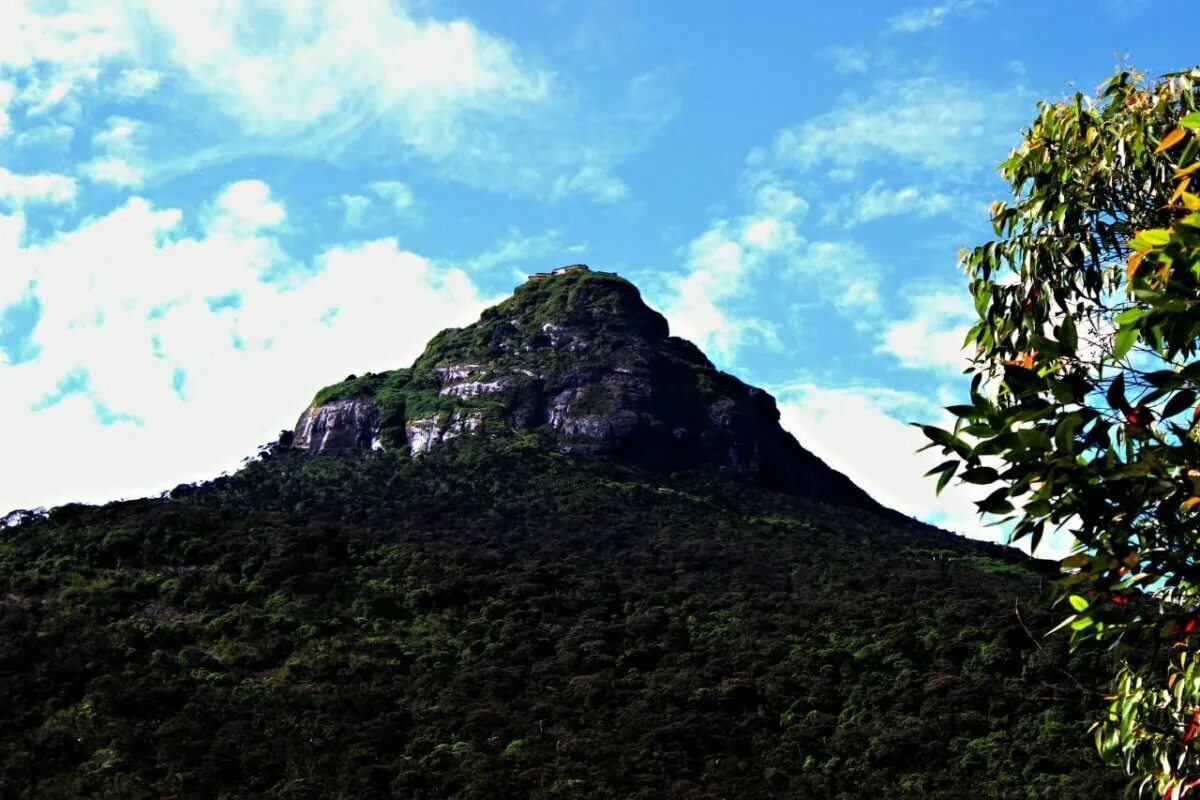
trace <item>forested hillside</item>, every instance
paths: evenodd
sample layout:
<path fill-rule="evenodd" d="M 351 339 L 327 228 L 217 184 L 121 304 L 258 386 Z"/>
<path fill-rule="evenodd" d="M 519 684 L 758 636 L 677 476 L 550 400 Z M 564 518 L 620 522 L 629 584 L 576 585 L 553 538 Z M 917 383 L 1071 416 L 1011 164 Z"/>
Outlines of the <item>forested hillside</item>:
<path fill-rule="evenodd" d="M 617 276 L 578 271 L 525 285 L 474 325 L 441 333 L 410 369 L 351 378 L 320 391 L 297 425 L 235 475 L 173 490 L 160 498 L 11 516 L 20 523 L 0 531 L 0 792 L 2 798 L 773 798 L 1094 798 L 1118 792 L 1122 776 L 1099 766 L 1084 734 L 1103 687 L 1047 631 L 1046 584 L 1057 567 L 925 526 L 883 508 L 784 432 L 772 397 L 718 370 Z"/>
<path fill-rule="evenodd" d="M 200 487 L 180 487 L 167 499 L 65 508 L 2 532 L 0 550 L 0 793 L 5 797 L 348 797 L 917 797 L 1092 798 L 1116 793 L 1121 775 L 1101 769 L 1085 743 L 1085 717 L 1095 703 L 1063 670 L 1076 671 L 1055 639 L 1036 645 L 1021 623 L 1042 632 L 1050 619 L 1037 605 L 1043 578 L 1017 555 L 934 530 L 789 498 L 710 472 L 666 479 L 554 452 L 550 437 L 531 433 L 496 441 L 464 437 L 415 462 L 402 453 L 316 457 L 278 446 L 238 474 Z"/>

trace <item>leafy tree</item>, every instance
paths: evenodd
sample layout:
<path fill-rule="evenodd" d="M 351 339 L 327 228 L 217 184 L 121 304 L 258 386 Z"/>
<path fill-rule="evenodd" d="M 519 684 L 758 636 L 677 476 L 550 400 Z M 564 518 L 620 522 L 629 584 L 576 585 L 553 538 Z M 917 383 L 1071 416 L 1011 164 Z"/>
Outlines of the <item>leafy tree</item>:
<path fill-rule="evenodd" d="M 990 208 L 997 238 L 962 254 L 979 320 L 965 338 L 974 349 L 969 403 L 948 409 L 957 419 L 952 431 L 924 425 L 925 434 L 949 458 L 933 470 L 940 491 L 951 479 L 997 487 L 977 506 L 1012 527 L 1013 540 L 1029 539 L 1034 549 L 1048 531 L 1066 529 L 1078 540 L 1074 554 L 1062 561 L 1061 592 L 1073 612 L 1060 627 L 1069 627 L 1073 646 L 1103 640 L 1124 654 L 1135 635 L 1161 635 L 1175 643 L 1168 667 L 1120 668 L 1111 707 L 1094 734 L 1103 758 L 1124 765 L 1143 791 L 1174 800 L 1200 788 L 1200 516 L 1200 192 L 1199 68 L 1151 79 L 1124 69 L 1101 86 L 1095 99 L 1080 94 L 1059 102 L 1043 102 L 1021 144 L 1000 167 L 1014 197 Z"/>

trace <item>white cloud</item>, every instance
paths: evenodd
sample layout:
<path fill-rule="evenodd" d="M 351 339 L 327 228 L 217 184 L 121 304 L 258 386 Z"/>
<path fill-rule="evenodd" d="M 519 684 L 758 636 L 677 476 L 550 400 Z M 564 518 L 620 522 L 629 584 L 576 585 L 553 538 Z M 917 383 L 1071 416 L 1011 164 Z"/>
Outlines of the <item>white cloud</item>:
<path fill-rule="evenodd" d="M 59 122 L 30 127 L 26 127 L 11 139 L 11 143 L 14 149 L 25 150 L 40 150 L 43 154 L 50 153 L 65 153 L 69 148 L 74 137 L 74 129 L 70 126 Z"/>
<path fill-rule="evenodd" d="M 822 223 L 829 225 L 838 225 L 847 228 L 888 217 L 906 215 L 923 218 L 949 214 L 965 209 L 974 210 L 974 204 L 970 200 L 934 189 L 911 185 L 895 188 L 888 188 L 883 181 L 878 181 L 860 192 L 849 194 L 830 204 L 822 215 Z"/>
<path fill-rule="evenodd" d="M 893 356 L 906 368 L 926 370 L 948 374 L 961 373 L 968 363 L 968 355 L 963 349 L 963 342 L 967 331 L 977 320 L 971 297 L 965 286 L 958 289 L 939 288 L 925 282 L 909 288 L 905 292 L 909 308 L 909 317 L 891 321 L 884 327 L 876 352 Z"/>
<path fill-rule="evenodd" d="M 20 212 L 0 219 L 0 309 L 34 294 L 42 312 L 31 335 L 40 357 L 17 364 L 0 364 L 0 415 L 12 422 L 5 452 L 25 454 L 22 470 L 0 483 L 0 508 L 23 507 L 151 493 L 232 468 L 258 444 L 290 425 L 316 389 L 353 371 L 382 370 L 408 364 L 439 326 L 466 323 L 476 316 L 484 301 L 466 274 L 399 248 L 394 238 L 328 248 L 286 285 L 262 280 L 288 258 L 274 238 L 274 229 L 286 219 L 265 184 L 246 180 L 227 187 L 209 206 L 211 213 L 198 236 L 185 235 L 181 211 L 157 208 L 139 198 L 41 242 L 24 243 Z M 71 442 L 71 458 L 53 456 L 53 442 Z M 183 397 L 174 389 L 177 374 L 187 387 Z"/>
<path fill-rule="evenodd" d="M 143 175 L 138 168 L 123 159 L 107 157 L 95 159 L 85 164 L 81 168 L 82 173 L 95 183 L 106 184 L 122 188 L 138 188 L 143 182 Z"/>
<path fill-rule="evenodd" d="M 8 109 L 15 95 L 15 86 L 9 81 L 0 80 L 0 139 L 4 139 L 11 131 L 11 121 L 8 113 Z"/>
<path fill-rule="evenodd" d="M 870 56 L 867 50 L 862 47 L 834 45 L 826 48 L 818 53 L 819 57 L 830 62 L 835 73 L 840 74 L 852 74 L 865 73 L 870 65 Z"/>
<path fill-rule="evenodd" d="M 951 482 L 940 495 L 935 494 L 936 479 L 922 476 L 945 458 L 936 449 L 917 452 L 929 442 L 920 430 L 908 423 L 947 425 L 946 414 L 923 395 L 876 386 L 827 386 L 808 381 L 771 390 L 778 396 L 783 426 L 796 435 L 800 443 L 836 470 L 843 473 L 882 504 L 939 527 L 980 539 L 1004 542 L 1007 533 L 981 520 L 974 505 L 994 488 Z M 1049 536 L 1036 553 L 1040 558 L 1065 555 L 1069 548 L 1068 536 Z"/>
<path fill-rule="evenodd" d="M 770 152 L 755 152 L 755 161 L 770 160 L 802 171 L 817 170 L 841 179 L 852 177 L 863 164 L 884 164 L 891 168 L 917 167 L 935 175 L 968 178 L 988 172 L 1016 142 L 1022 119 L 1029 114 L 1023 89 L 1000 90 L 927 75 L 898 80 L 881 81 L 868 95 L 848 94 L 834 108 L 778 133 Z"/>
<path fill-rule="evenodd" d="M 522 280 L 529 273 L 564 265 L 573 259 L 577 259 L 587 252 L 588 246 L 586 242 L 567 244 L 560 229 L 551 229 L 538 234 L 526 234 L 515 228 L 508 231 L 488 249 L 462 262 L 465 269 L 474 274 L 505 268 L 513 274 L 514 278 Z"/>
<path fill-rule="evenodd" d="M 556 178 L 550 196 L 554 200 L 560 200 L 575 194 L 586 196 L 601 202 L 615 202 L 625 198 L 628 194 L 628 188 L 624 182 L 608 173 L 604 166 L 596 164 L 584 164 L 573 175 Z"/>
<path fill-rule="evenodd" d="M 364 227 L 367 223 L 368 215 L 373 205 L 371 198 L 363 195 L 353 194 L 341 194 L 338 201 L 342 207 L 344 224 L 352 228 Z"/>
<path fill-rule="evenodd" d="M 789 263 L 787 274 L 797 286 L 810 288 L 812 295 L 834 304 L 841 312 L 855 320 L 865 324 L 881 312 L 880 286 L 884 272 L 862 246 L 854 242 L 844 241 L 813 241 L 806 244 Z"/>
<path fill-rule="evenodd" d="M 286 211 L 282 204 L 273 199 L 270 187 L 265 182 L 255 179 L 236 181 L 224 187 L 214 200 L 206 226 L 209 232 L 230 232 L 245 235 L 279 227 L 286 218 Z"/>
<path fill-rule="evenodd" d="M 463 19 L 437 20 L 387 0 L 265 0 L 247 5 L 205 0 L 184 3 L 78 2 L 66 5 L 15 1 L 0 37 L 0 74 L 22 75 L 21 103 L 27 116 L 39 114 L 74 123 L 86 103 L 98 98 L 140 99 L 152 131 L 146 160 L 116 153 L 99 154 L 87 172 L 100 180 L 134 185 L 133 175 L 162 179 L 203 166 L 264 154 L 347 164 L 398 162 L 415 157 L 441 176 L 477 187 L 554 199 L 577 193 L 607 202 L 625 196 L 625 184 L 611 172 L 618 162 L 640 149 L 678 106 L 656 72 L 634 78 L 625 97 L 585 97 L 563 76 L 523 55 L 514 44 Z M 172 124 L 179 119 L 188 125 L 186 143 Z M 156 90 L 169 81 L 171 93 Z"/>
<path fill-rule="evenodd" d="M 343 214 L 343 223 L 349 228 L 359 228 L 399 217 L 414 221 L 420 218 L 414 194 L 408 185 L 400 181 L 390 180 L 372 182 L 365 187 L 365 191 L 371 194 L 344 193 L 330 203 L 341 207 Z"/>
<path fill-rule="evenodd" d="M 936 5 L 906 10 L 888 20 L 886 24 L 886 31 L 893 33 L 914 33 L 933 28 L 939 27 L 951 18 L 979 12 L 983 7 L 991 4 L 995 0 L 948 0 Z"/>
<path fill-rule="evenodd" d="M 28 203 L 42 203 L 58 205 L 71 203 L 75 199 L 77 189 L 75 180 L 68 176 L 52 173 L 41 173 L 25 175 L 15 174 L 0 165 L 0 203 L 16 207 L 20 207 Z"/>
<path fill-rule="evenodd" d="M 408 213 L 415 204 L 415 197 L 410 187 L 403 182 L 392 180 L 387 181 L 377 181 L 368 185 L 368 189 L 387 202 L 393 210 L 399 213 Z"/>
<path fill-rule="evenodd" d="M 143 162 L 145 150 L 143 141 L 147 134 L 147 125 L 138 120 L 122 116 L 109 116 L 106 127 L 93 134 L 91 141 L 94 158 L 81 167 L 82 172 L 94 182 L 122 188 L 136 188 L 141 186 L 145 179 L 146 168 Z"/>
<path fill-rule="evenodd" d="M 665 292 L 661 297 L 662 307 L 677 334 L 690 339 L 719 358 L 726 360 L 734 358 L 739 348 L 756 339 L 772 346 L 778 345 L 778 336 L 773 326 L 761 319 L 761 315 L 731 311 L 730 305 L 751 293 L 754 276 L 775 265 L 781 269 L 803 243 L 796 226 L 806 214 L 810 205 L 787 184 L 768 172 L 759 171 L 746 175 L 747 212 L 739 217 L 715 219 L 706 231 L 693 239 L 684 250 L 685 269 L 682 274 L 668 276 L 665 280 Z"/>
<path fill-rule="evenodd" d="M 132 99 L 140 98 L 151 93 L 158 88 L 163 79 L 162 74 L 154 70 L 143 68 L 132 68 L 122 70 L 113 86 L 112 91 L 123 98 Z"/>

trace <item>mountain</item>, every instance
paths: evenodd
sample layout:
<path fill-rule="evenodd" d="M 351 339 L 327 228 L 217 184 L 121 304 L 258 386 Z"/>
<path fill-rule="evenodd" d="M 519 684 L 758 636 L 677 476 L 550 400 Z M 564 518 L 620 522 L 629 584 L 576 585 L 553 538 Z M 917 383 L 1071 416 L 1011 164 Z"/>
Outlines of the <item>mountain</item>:
<path fill-rule="evenodd" d="M 478 324 L 439 333 L 411 368 L 351 378 L 321 391 L 296 425 L 295 445 L 314 452 L 407 448 L 415 457 L 462 433 L 489 434 L 548 427 L 555 432 L 561 450 L 585 456 L 603 456 L 661 474 L 702 465 L 722 468 L 776 490 L 862 508 L 883 510 L 864 492 L 800 446 L 780 425 L 774 397 L 718 370 L 691 342 L 669 335 L 666 318 L 644 304 L 635 286 L 622 278 L 576 265 L 574 271 L 531 281 L 518 288 L 511 298 L 484 312 Z"/>
<path fill-rule="evenodd" d="M 617 276 L 577 270 L 530 281 L 472 325 L 439 333 L 410 368 L 355 377 L 319 391 L 296 425 L 234 475 L 174 489 L 162 497 L 20 515 L 0 535 L 0 775 L 0 798 L 1091 798 L 1115 794 L 1122 776 L 1100 767 L 1086 740 L 1087 717 L 1098 712 L 1098 668 L 1069 658 L 1060 639 L 1041 639 L 1054 617 L 1041 598 L 1054 567 L 1003 547 L 961 539 L 886 510 L 782 431 L 772 397 L 719 371 Z"/>

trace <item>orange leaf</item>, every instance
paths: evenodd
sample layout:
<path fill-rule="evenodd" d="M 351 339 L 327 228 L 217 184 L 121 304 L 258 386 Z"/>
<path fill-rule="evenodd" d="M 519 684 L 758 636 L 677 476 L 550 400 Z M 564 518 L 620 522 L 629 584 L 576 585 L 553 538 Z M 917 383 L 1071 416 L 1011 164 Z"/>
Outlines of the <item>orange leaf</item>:
<path fill-rule="evenodd" d="M 1155 151 L 1156 155 L 1164 152 L 1172 147 L 1184 138 L 1186 131 L 1183 127 L 1177 127 L 1164 137 Z"/>
<path fill-rule="evenodd" d="M 1144 254 L 1141 252 L 1135 252 L 1130 257 L 1128 261 L 1127 272 L 1127 282 L 1131 282 L 1143 258 Z"/>
<path fill-rule="evenodd" d="M 1190 182 L 1191 178 L 1184 178 L 1179 184 L 1168 202 L 1173 203 L 1184 194 Z"/>
<path fill-rule="evenodd" d="M 1200 161 L 1197 161 L 1188 167 L 1178 170 L 1173 174 L 1176 179 L 1182 178 L 1194 172 L 1198 169 L 1200 169 Z"/>
<path fill-rule="evenodd" d="M 1191 497 L 1181 505 L 1181 510 L 1188 510 L 1200 503 L 1200 497 Z"/>

